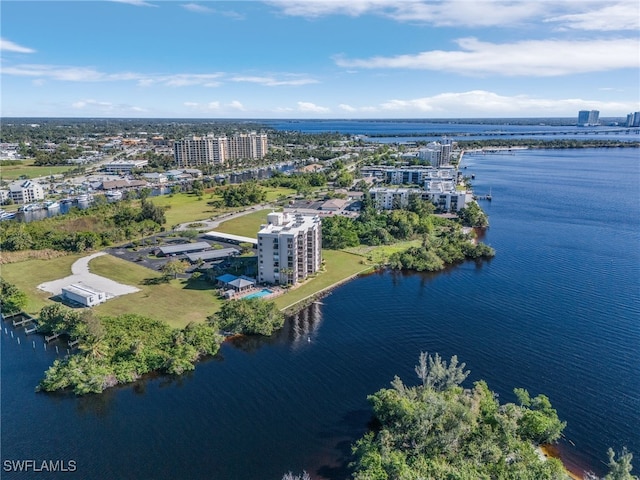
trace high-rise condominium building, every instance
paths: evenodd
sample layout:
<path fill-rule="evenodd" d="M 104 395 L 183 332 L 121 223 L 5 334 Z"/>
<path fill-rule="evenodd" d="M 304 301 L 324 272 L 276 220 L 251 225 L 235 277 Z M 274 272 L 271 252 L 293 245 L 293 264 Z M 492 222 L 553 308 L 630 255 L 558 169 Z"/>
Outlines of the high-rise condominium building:
<path fill-rule="evenodd" d="M 316 215 L 308 215 L 280 213 L 272 213 L 267 216 L 267 222 L 258 233 L 258 281 L 262 283 L 279 284 L 294 284 L 320 270 L 322 258 L 321 253 L 321 219 Z"/>
<path fill-rule="evenodd" d="M 640 125 L 640 112 L 636 112 L 632 113 L 629 113 L 627 116 L 626 126 L 629 127 L 639 127 Z"/>
<path fill-rule="evenodd" d="M 442 143 L 436 142 L 431 142 L 423 149 L 419 150 L 418 157 L 422 160 L 430 163 L 430 165 L 437 168 L 443 166 L 449 165 L 452 148 L 453 145 L 451 140 L 445 138 Z"/>
<path fill-rule="evenodd" d="M 583 110 L 584 111 L 579 111 L 577 125 L 580 126 L 595 126 L 599 125 L 599 110 L 593 110 L 589 111 Z"/>
<path fill-rule="evenodd" d="M 258 134 L 254 132 L 246 134 L 236 134 L 231 137 L 208 135 L 204 137 L 196 137 L 174 142 L 174 158 L 180 168 L 196 167 L 206 165 L 226 164 L 229 160 L 242 159 L 259 159 L 266 155 L 268 146 L 266 134 Z"/>

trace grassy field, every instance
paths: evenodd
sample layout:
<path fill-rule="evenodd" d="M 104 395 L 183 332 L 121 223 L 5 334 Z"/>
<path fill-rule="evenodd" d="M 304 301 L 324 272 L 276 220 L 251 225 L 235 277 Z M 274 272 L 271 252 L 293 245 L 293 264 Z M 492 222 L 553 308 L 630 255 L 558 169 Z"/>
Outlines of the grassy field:
<path fill-rule="evenodd" d="M 410 241 L 406 241 L 394 243 L 393 245 L 373 246 L 367 246 L 363 245 L 356 247 L 346 248 L 345 251 L 353 254 L 360 255 L 365 258 L 368 264 L 383 264 L 387 262 L 390 255 L 397 252 L 405 250 L 411 247 L 420 246 L 422 241 L 420 240 L 412 240 Z"/>
<path fill-rule="evenodd" d="M 41 283 L 54 280 L 71 275 L 71 265 L 83 255 L 70 255 L 46 260 L 34 259 L 0 266 L 0 275 L 7 281 L 15 285 L 28 296 L 28 303 L 25 309 L 27 313 L 34 314 L 38 313 L 41 308 L 51 303 L 49 292 L 40 291 L 37 287 Z"/>
<path fill-rule="evenodd" d="M 175 225 L 203 220 L 226 213 L 240 210 L 247 207 L 240 207 L 230 208 L 226 207 L 220 208 L 215 208 L 208 204 L 209 201 L 221 200 L 221 196 L 213 193 L 206 193 L 200 201 L 194 194 L 180 193 L 171 196 L 167 195 L 155 197 L 152 200 L 155 205 L 170 208 L 166 211 L 167 225 L 169 228 Z M 267 189 L 267 201 L 271 202 L 277 199 L 281 196 L 287 196 L 296 192 L 290 189 L 277 187 Z"/>
<path fill-rule="evenodd" d="M 12 181 L 17 179 L 23 175 L 29 178 L 33 178 L 46 176 L 64 173 L 76 167 L 75 165 L 67 166 L 34 166 L 34 160 L 25 160 L 19 165 L 7 165 L 0 166 L 0 178 L 5 181 Z"/>
<path fill-rule="evenodd" d="M 263 209 L 221 223 L 215 230 L 221 232 L 255 238 L 262 224 L 266 223 L 267 214 L 272 212 L 274 209 Z"/>
<path fill-rule="evenodd" d="M 222 199 L 219 195 L 209 194 L 205 194 L 200 201 L 194 194 L 180 193 L 171 196 L 169 195 L 158 196 L 151 199 L 155 205 L 163 207 L 169 206 L 165 213 L 168 228 L 179 224 L 209 219 L 214 216 L 237 210 L 229 208 L 214 208 L 206 202 Z"/>
<path fill-rule="evenodd" d="M 373 267 L 362 264 L 363 257 L 342 251 L 330 250 L 323 250 L 322 254 L 325 262 L 326 271 L 320 273 L 314 278 L 306 282 L 302 285 L 289 291 L 283 295 L 275 299 L 275 303 L 281 310 L 291 306 L 308 297 L 320 291 L 344 280 L 354 275 L 371 269 Z"/>
<path fill-rule="evenodd" d="M 124 313 L 134 313 L 165 321 L 175 327 L 183 327 L 191 321 L 200 322 L 219 309 L 221 303 L 210 286 L 203 281 L 187 283 L 180 279 L 154 285 L 145 285 L 146 280 L 160 277 L 159 273 L 131 262 L 108 255 L 94 258 L 90 263 L 91 272 L 140 289 L 139 292 L 114 298 L 96 307 L 95 311 L 99 314 L 108 315 L 116 315 Z M 47 260 L 31 260 L 1 266 L 0 273 L 5 280 L 15 285 L 27 294 L 29 300 L 25 312 L 36 315 L 42 307 L 52 303 L 49 293 L 36 289 L 39 284 L 71 275 L 71 264 L 84 255 L 70 255 Z"/>
<path fill-rule="evenodd" d="M 125 284 L 136 286 L 141 291 L 112 299 L 94 308 L 96 312 L 103 315 L 116 315 L 124 313 L 135 313 L 164 321 L 174 327 L 184 327 L 190 322 L 201 322 L 220 308 L 221 302 L 217 297 L 214 289 L 203 281 L 192 282 L 188 283 L 181 279 L 173 280 L 168 283 L 144 284 L 150 280 L 158 279 L 160 274 L 152 270 L 110 255 L 94 258 L 90 263 L 91 272 Z"/>

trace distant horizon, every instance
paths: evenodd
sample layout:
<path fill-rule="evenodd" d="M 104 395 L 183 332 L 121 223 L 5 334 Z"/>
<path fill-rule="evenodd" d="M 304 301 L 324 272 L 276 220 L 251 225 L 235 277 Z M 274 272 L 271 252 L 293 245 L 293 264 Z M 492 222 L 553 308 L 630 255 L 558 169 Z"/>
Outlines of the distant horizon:
<path fill-rule="evenodd" d="M 525 111 L 530 118 L 572 118 L 580 110 L 599 110 L 605 118 L 621 118 L 640 109 L 640 4 L 635 0 L 542 2 L 537 0 L 251 0 L 234 2 L 207 0 L 133 0 L 87 1 L 34 0 L 2 2 L 0 58 L 2 89 L 0 116 L 27 118 L 139 118 L 312 119 L 517 118 Z"/>
<path fill-rule="evenodd" d="M 239 117 L 235 118 L 229 117 L 139 117 L 77 116 L 9 116 L 0 118 L 0 122 L 15 119 L 67 120 L 122 120 L 126 121 L 141 120 L 178 120 L 201 121 L 216 121 L 235 122 L 258 121 L 307 122 L 332 122 L 336 121 L 351 122 L 373 122 L 377 121 L 394 122 L 427 122 L 431 121 L 446 122 L 461 120 L 521 120 L 564 120 L 576 123 L 577 111 L 575 116 L 548 116 L 496 117 L 492 116 L 482 117 L 364 117 L 360 118 L 352 117 L 321 118 L 313 117 L 273 117 L 269 118 L 249 117 Z M 599 121 L 608 121 L 626 119 L 626 114 L 619 116 L 601 116 Z"/>

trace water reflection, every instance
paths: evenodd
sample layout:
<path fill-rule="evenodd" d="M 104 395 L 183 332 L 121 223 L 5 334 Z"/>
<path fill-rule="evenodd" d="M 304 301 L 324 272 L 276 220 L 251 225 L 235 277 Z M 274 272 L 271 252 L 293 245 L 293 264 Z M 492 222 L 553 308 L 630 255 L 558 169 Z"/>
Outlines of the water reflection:
<path fill-rule="evenodd" d="M 234 347 L 247 353 L 254 353 L 264 346 L 269 345 L 287 345 L 293 350 L 301 348 L 302 346 L 313 342 L 316 337 L 322 321 L 322 301 L 316 301 L 296 314 L 291 316 L 286 319 L 283 328 L 270 337 L 265 337 L 256 335 L 246 336 L 237 336 L 231 337 L 226 341 Z"/>

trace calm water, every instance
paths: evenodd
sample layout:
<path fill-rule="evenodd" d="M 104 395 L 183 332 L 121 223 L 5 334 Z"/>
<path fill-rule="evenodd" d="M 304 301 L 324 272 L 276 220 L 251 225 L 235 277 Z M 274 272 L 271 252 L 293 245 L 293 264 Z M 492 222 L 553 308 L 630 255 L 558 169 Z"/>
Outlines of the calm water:
<path fill-rule="evenodd" d="M 58 478 L 104 479 L 280 479 L 285 472 L 308 470 L 314 478 L 344 479 L 349 445 L 366 431 L 371 413 L 365 397 L 388 384 L 397 373 L 409 384 L 414 380 L 413 368 L 421 350 L 459 357 L 472 372 L 469 381 L 485 378 L 503 401 L 514 401 L 513 387 L 548 395 L 568 427 L 561 448 L 566 461 L 601 473 L 607 447 L 628 447 L 640 457 L 640 162 L 637 148 L 564 151 L 523 151 L 513 155 L 465 155 L 466 172 L 476 174 L 476 192 L 492 191 L 493 203 L 483 203 L 492 224 L 484 240 L 498 251 L 493 261 L 478 264 L 469 262 L 437 275 L 379 272 L 350 282 L 294 318 L 277 336 L 224 345 L 220 356 L 200 364 L 194 373 L 178 379 L 159 377 L 90 397 L 33 394 L 33 387 L 56 355 L 51 345 L 45 352 L 40 338 L 21 334 L 21 344 L 2 331 L 2 459 L 76 460 L 78 472 L 61 474 Z M 35 475 L 3 473 L 1 478 L 51 478 Z"/>
<path fill-rule="evenodd" d="M 577 127 L 572 119 L 564 119 L 563 124 L 558 126 L 558 119 L 532 119 L 526 124 L 517 119 L 495 119 L 472 123 L 467 123 L 463 120 L 447 122 L 432 122 L 425 120 L 310 120 L 281 120 L 265 121 L 268 125 L 279 130 L 293 130 L 311 133 L 338 132 L 355 135 L 374 135 L 371 140 L 382 143 L 439 140 L 444 136 L 449 136 L 456 140 L 480 140 L 489 138 L 510 139 L 565 140 L 571 139 L 594 140 L 640 141 L 640 129 L 636 128 L 629 129 L 619 126 Z"/>

